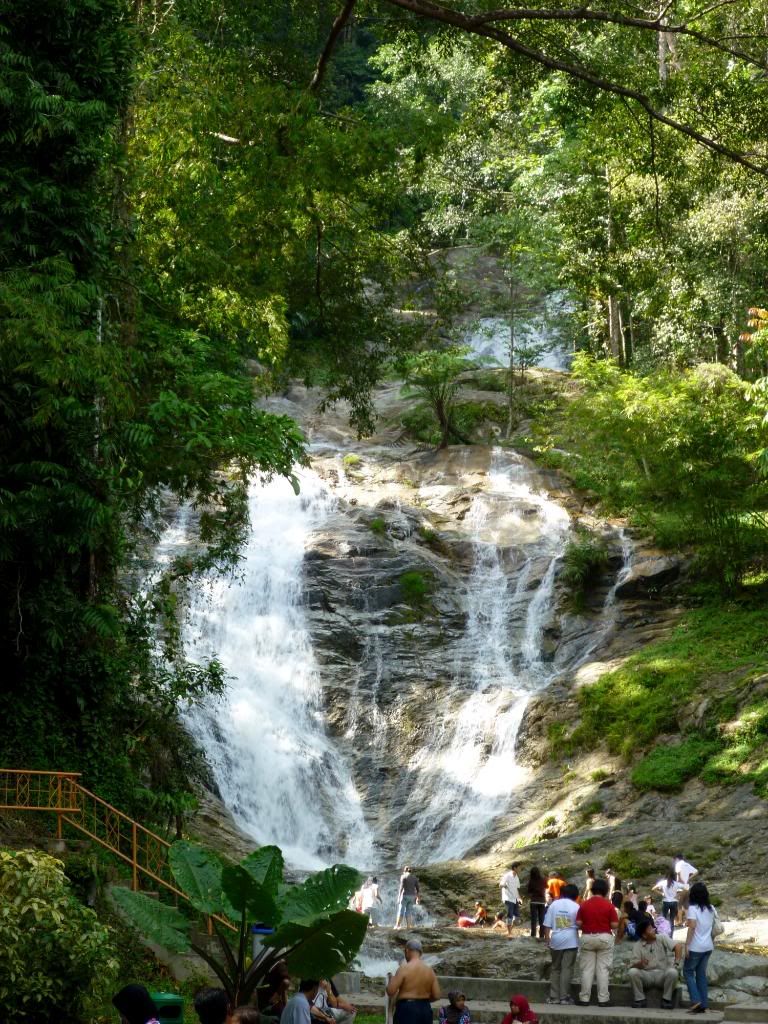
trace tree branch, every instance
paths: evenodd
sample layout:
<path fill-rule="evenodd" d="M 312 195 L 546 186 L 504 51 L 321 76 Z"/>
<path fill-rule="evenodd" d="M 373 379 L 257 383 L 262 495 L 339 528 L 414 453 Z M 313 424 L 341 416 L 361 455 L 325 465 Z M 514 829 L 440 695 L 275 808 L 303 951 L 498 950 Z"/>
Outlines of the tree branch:
<path fill-rule="evenodd" d="M 416 15 L 456 27 L 466 32 L 493 40 L 508 49 L 550 70 L 562 72 L 572 78 L 590 85 L 599 90 L 631 100 L 639 105 L 651 118 L 690 138 L 705 148 L 759 174 L 768 177 L 768 165 L 764 166 L 754 163 L 751 159 L 658 110 L 643 93 L 605 78 L 583 66 L 553 57 L 543 51 L 529 46 L 510 34 L 492 25 L 477 24 L 472 17 L 455 10 L 446 8 L 426 0 L 383 0 L 387 4 L 410 12 Z"/>
<path fill-rule="evenodd" d="M 318 91 L 325 75 L 326 70 L 339 36 L 347 23 L 358 0 L 346 0 L 343 8 L 333 23 L 327 41 L 319 58 L 308 91 L 313 94 Z"/>
<path fill-rule="evenodd" d="M 680 24 L 664 25 L 663 14 L 655 18 L 649 19 L 580 7 L 580 8 L 546 9 L 501 9 L 469 17 L 471 22 L 479 26 L 501 21 L 534 21 L 539 20 L 564 22 L 571 21 L 590 21 L 640 29 L 640 30 L 690 36 L 709 48 L 718 50 L 761 69 L 766 70 L 765 62 L 741 50 L 736 50 L 727 46 L 720 40 L 688 27 L 691 20 L 701 17 L 707 10 Z M 727 0 L 732 4 L 740 0 Z"/>

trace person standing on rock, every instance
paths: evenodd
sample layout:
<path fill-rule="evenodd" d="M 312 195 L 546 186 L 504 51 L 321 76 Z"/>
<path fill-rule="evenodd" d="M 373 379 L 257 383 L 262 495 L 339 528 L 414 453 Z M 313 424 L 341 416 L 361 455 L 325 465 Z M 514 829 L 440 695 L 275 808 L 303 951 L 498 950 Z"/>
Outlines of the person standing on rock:
<path fill-rule="evenodd" d="M 433 970 L 423 959 L 423 948 L 420 940 L 412 939 L 405 944 L 405 962 L 401 964 L 386 985 L 386 993 L 390 1000 L 396 1000 L 393 1024 L 432 1024 L 432 1003 L 440 999 L 441 995 L 437 978 Z"/>
<path fill-rule="evenodd" d="M 571 993 L 572 977 L 579 946 L 578 929 L 576 921 L 580 906 L 576 901 L 579 894 L 578 886 L 571 884 L 563 884 L 559 897 L 551 902 L 545 914 L 544 928 L 552 962 L 548 1003 L 566 1005 L 574 1003 Z"/>
<path fill-rule="evenodd" d="M 520 862 L 513 862 L 500 880 L 501 894 L 501 899 L 505 903 L 507 912 L 507 934 L 511 936 L 514 923 L 520 923 L 520 880 L 517 871 Z"/>
<path fill-rule="evenodd" d="M 375 927 L 375 913 L 377 909 L 376 904 L 382 905 L 377 878 L 369 876 L 361 889 L 361 912 L 365 914 L 369 917 L 369 927 Z"/>
<path fill-rule="evenodd" d="M 407 927 L 413 927 L 413 907 L 420 903 L 420 890 L 418 877 L 413 872 L 411 866 L 405 866 L 400 882 L 398 897 L 398 910 L 395 928 L 399 929 L 404 921 Z"/>
<path fill-rule="evenodd" d="M 546 908 L 547 883 L 537 866 L 531 866 L 527 888 L 530 911 L 530 936 L 541 941 L 544 937 L 544 919 Z"/>
<path fill-rule="evenodd" d="M 686 922 L 687 928 L 683 973 L 691 1002 L 689 1013 L 704 1013 L 708 1006 L 708 992 L 707 969 L 709 960 L 714 948 L 713 933 L 716 917 L 706 885 L 701 882 L 695 882 L 690 889 Z"/>
<path fill-rule="evenodd" d="M 674 858 L 673 871 L 676 875 L 677 881 L 681 883 L 684 888 L 680 891 L 679 900 L 679 909 L 678 925 L 682 925 L 686 920 L 686 914 L 689 903 L 688 891 L 693 877 L 698 874 L 698 870 L 690 863 L 685 860 L 682 853 L 677 853 Z"/>
<path fill-rule="evenodd" d="M 581 929 L 581 976 L 579 1005 L 589 1005 L 592 985 L 596 975 L 597 985 L 598 1005 L 610 1006 L 609 973 L 613 958 L 615 935 L 619 921 L 616 909 L 608 898 L 608 882 L 602 878 L 596 878 L 592 887 L 592 896 L 580 905 L 577 917 L 577 923 Z"/>

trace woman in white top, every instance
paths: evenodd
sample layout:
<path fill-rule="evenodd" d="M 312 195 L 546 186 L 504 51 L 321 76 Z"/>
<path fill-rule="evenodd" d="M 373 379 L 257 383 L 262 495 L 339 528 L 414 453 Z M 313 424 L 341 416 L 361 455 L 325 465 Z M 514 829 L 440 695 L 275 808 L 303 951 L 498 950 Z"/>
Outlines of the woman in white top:
<path fill-rule="evenodd" d="M 682 891 L 686 890 L 686 886 L 677 880 L 676 873 L 672 869 L 665 878 L 658 881 L 653 888 L 662 893 L 662 916 L 669 921 L 670 927 L 674 931 L 676 917 L 678 912 L 678 894 Z"/>
<path fill-rule="evenodd" d="M 687 918 L 686 956 L 683 971 L 691 1002 L 690 1013 L 704 1013 L 708 1005 L 707 966 L 714 947 L 712 929 L 715 922 L 715 911 L 711 904 L 707 887 L 701 882 L 696 882 L 690 888 Z"/>

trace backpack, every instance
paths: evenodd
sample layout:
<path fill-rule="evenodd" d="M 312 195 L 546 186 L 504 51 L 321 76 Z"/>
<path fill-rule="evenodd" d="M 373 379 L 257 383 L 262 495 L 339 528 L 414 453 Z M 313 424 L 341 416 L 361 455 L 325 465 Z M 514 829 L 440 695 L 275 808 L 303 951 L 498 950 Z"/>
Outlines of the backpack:
<path fill-rule="evenodd" d="M 713 940 L 724 933 L 725 928 L 718 915 L 716 908 L 713 907 L 713 922 L 711 930 L 711 935 Z"/>
<path fill-rule="evenodd" d="M 657 915 L 654 920 L 654 926 L 658 934 L 662 934 L 672 938 L 672 930 L 669 922 L 667 919 Z"/>

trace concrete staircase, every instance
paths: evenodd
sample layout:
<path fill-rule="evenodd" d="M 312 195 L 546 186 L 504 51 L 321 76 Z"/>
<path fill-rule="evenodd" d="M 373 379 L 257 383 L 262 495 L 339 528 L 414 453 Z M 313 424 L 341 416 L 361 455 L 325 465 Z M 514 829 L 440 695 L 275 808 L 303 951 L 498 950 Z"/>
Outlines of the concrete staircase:
<path fill-rule="evenodd" d="M 442 993 L 458 989 L 466 995 L 473 1022 L 480 1024 L 499 1024 L 509 1009 L 508 1000 L 513 993 L 527 996 L 541 1024 L 642 1024 L 649 1021 L 659 1024 L 690 1024 L 695 1019 L 680 1005 L 674 1010 L 661 1010 L 659 990 L 648 992 L 648 1009 L 633 1009 L 632 992 L 628 985 L 611 985 L 612 1007 L 599 1007 L 594 1001 L 589 1007 L 552 1005 L 545 1003 L 549 992 L 548 982 L 524 979 L 442 977 L 438 978 Z M 717 1004 L 701 1017 L 704 1021 L 716 1024 L 768 1024 L 768 1004 L 749 1003 L 725 1006 Z M 378 991 L 362 991 L 361 976 L 353 971 L 336 977 L 336 984 L 363 1013 L 384 1015 L 383 981 Z M 574 984 L 572 994 L 577 998 L 578 988 Z M 438 1015 L 439 1005 L 435 1003 L 434 1018 Z M 682 988 L 678 992 L 678 1001 L 682 995 Z"/>

